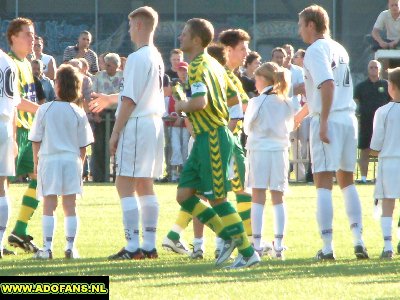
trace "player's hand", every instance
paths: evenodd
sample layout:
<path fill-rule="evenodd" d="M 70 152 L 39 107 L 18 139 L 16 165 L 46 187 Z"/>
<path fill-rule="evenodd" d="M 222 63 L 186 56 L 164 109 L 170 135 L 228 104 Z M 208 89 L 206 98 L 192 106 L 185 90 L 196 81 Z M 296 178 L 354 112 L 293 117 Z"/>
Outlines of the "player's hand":
<path fill-rule="evenodd" d="M 119 134 L 114 132 L 111 135 L 109 142 L 109 148 L 110 156 L 111 156 L 115 155 L 117 148 L 119 138 Z"/>
<path fill-rule="evenodd" d="M 14 141 L 14 148 L 13 146 L 14 153 L 14 157 L 15 159 L 18 155 L 18 149 L 19 151 L 18 146 L 18 145 L 16 141 Z"/>
<path fill-rule="evenodd" d="M 91 95 L 92 100 L 89 102 L 88 106 L 90 111 L 91 111 L 94 113 L 99 113 L 109 106 L 109 96 L 105 94 L 101 93 L 97 93 L 93 92 Z"/>
<path fill-rule="evenodd" d="M 319 136 L 320 134 L 320 140 L 325 143 L 329 144 L 330 142 L 328 138 L 328 123 L 325 121 L 320 123 L 320 131 Z"/>

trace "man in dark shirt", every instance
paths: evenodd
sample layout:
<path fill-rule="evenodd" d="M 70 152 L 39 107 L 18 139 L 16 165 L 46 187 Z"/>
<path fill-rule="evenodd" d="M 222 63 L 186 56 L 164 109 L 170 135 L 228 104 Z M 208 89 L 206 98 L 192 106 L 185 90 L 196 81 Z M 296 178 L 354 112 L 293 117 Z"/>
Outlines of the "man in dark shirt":
<path fill-rule="evenodd" d="M 379 107 L 387 103 L 390 99 L 388 92 L 388 82 L 379 78 L 381 68 L 381 64 L 375 60 L 371 60 L 368 65 L 368 78 L 356 86 L 354 94 L 354 98 L 358 105 L 359 117 L 359 136 L 358 147 L 360 150 L 360 155 L 359 164 L 361 175 L 361 179 L 358 183 L 367 183 L 367 178 L 370 149 L 370 144 L 373 128 L 373 120 L 375 112 Z"/>
<path fill-rule="evenodd" d="M 167 74 L 171 80 L 176 79 L 178 79 L 177 68 L 178 68 L 178 64 L 183 61 L 183 52 L 179 49 L 172 49 L 170 53 L 170 58 L 171 68 L 166 71 L 165 74 Z"/>

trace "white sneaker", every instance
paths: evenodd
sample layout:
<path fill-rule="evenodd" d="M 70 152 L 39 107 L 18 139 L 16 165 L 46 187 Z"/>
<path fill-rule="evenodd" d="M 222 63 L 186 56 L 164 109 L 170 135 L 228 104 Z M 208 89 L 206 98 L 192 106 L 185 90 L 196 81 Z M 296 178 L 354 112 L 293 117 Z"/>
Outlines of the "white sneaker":
<path fill-rule="evenodd" d="M 50 250 L 39 250 L 34 254 L 33 258 L 38 259 L 51 259 L 53 258 L 52 253 L 52 251 Z"/>
<path fill-rule="evenodd" d="M 243 257 L 243 255 L 241 254 L 239 254 L 231 266 L 230 266 L 225 269 L 233 269 L 246 268 L 251 267 L 257 264 L 262 260 L 257 252 L 258 251 L 254 251 L 253 255 L 249 257 Z"/>
<path fill-rule="evenodd" d="M 181 254 L 189 255 L 189 251 L 185 244 L 179 240 L 172 240 L 170 239 L 166 236 L 163 241 L 162 246 L 164 249 L 168 251 L 172 251 L 176 253 Z"/>
<path fill-rule="evenodd" d="M 203 259 L 204 255 L 204 249 L 203 244 L 197 243 L 192 244 L 194 245 L 189 245 L 192 247 L 192 251 L 190 255 L 191 258 L 194 259 Z"/>

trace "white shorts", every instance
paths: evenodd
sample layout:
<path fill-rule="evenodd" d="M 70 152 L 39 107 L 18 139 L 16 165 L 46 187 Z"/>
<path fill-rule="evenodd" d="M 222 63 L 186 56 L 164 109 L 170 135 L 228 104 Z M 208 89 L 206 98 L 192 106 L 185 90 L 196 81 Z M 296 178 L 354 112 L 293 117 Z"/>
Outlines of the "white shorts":
<path fill-rule="evenodd" d="M 288 187 L 289 156 L 287 151 L 259 151 L 247 150 L 246 173 L 246 181 L 245 186 L 248 188 L 252 188 L 269 189 L 269 190 L 285 192 Z"/>
<path fill-rule="evenodd" d="M 391 198 L 395 199 L 400 198 L 400 171 L 399 173 L 400 165 L 400 158 L 396 158 L 379 158 L 378 164 L 377 175 L 375 186 L 374 197 L 377 199 Z"/>
<path fill-rule="evenodd" d="M 330 142 L 329 144 L 321 142 L 319 135 L 320 121 L 319 116 L 313 116 L 310 125 L 310 148 L 313 174 L 314 173 L 329 171 L 336 171 L 340 170 L 348 172 L 354 172 L 357 159 L 357 120 L 353 113 L 346 112 L 335 112 L 330 115 L 328 122 L 328 137 Z"/>
<path fill-rule="evenodd" d="M 140 117 L 130 118 L 120 135 L 116 153 L 116 175 L 121 176 L 145 178 L 158 178 L 162 176 L 163 168 L 163 161 L 164 135 L 163 122 L 161 118 L 157 116 L 150 116 L 146 117 Z"/>
<path fill-rule="evenodd" d="M 82 161 L 78 155 L 71 153 L 63 153 L 52 155 L 40 156 L 38 166 L 37 183 L 37 194 L 38 200 L 44 196 L 53 195 L 71 195 L 73 194 L 82 195 Z"/>
<path fill-rule="evenodd" d="M 0 117 L 0 176 L 15 176 L 15 167 L 14 146 L 12 120 L 11 119 Z"/>

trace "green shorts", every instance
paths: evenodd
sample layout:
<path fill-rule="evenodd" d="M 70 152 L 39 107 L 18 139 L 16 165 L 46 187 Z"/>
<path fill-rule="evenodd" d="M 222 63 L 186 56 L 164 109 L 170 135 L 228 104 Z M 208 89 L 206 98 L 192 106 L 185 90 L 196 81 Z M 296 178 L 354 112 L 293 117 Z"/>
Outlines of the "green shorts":
<path fill-rule="evenodd" d="M 233 138 L 232 134 L 227 127 L 220 127 L 209 132 L 197 135 L 191 152 L 188 159 L 185 164 L 180 176 L 178 188 L 191 188 L 196 189 L 198 194 L 204 195 L 209 200 L 221 199 L 226 198 L 229 184 L 228 173 L 229 162 L 231 158 L 233 149 Z"/>
<path fill-rule="evenodd" d="M 233 135 L 233 139 L 234 143 L 233 148 L 233 167 L 234 175 L 233 180 L 232 178 L 230 182 L 229 191 L 231 191 L 236 192 L 244 190 L 245 174 L 245 155 L 243 147 L 240 140 L 240 136 L 236 135 Z"/>
<path fill-rule="evenodd" d="M 28 174 L 33 173 L 34 167 L 33 157 L 32 144 L 28 139 L 29 130 L 24 128 L 17 128 L 17 137 L 18 151 L 18 155 L 16 161 L 16 176 Z"/>

